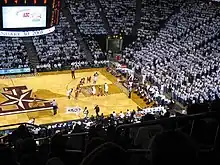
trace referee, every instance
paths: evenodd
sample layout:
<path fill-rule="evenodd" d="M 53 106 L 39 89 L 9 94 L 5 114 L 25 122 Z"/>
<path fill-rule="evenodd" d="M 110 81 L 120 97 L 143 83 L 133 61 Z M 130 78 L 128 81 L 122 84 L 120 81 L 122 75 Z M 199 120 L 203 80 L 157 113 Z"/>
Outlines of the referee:
<path fill-rule="evenodd" d="M 55 99 L 51 102 L 52 108 L 53 106 L 53 112 L 55 116 L 57 113 L 58 107 L 56 102 Z"/>
<path fill-rule="evenodd" d="M 73 67 L 71 68 L 71 72 L 72 78 L 76 79 L 75 78 L 75 68 Z"/>

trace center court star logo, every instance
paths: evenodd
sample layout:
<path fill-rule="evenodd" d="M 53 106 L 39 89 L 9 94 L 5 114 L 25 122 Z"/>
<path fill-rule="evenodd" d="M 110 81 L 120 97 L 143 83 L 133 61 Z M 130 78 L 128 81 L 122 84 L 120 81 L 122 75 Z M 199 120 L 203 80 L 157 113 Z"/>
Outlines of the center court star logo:
<path fill-rule="evenodd" d="M 25 92 L 22 91 L 27 89 L 26 86 L 21 86 L 19 87 L 4 88 L 4 91 L 8 91 L 11 93 L 2 93 L 8 100 L 0 104 L 0 106 L 4 106 L 15 105 L 17 106 L 18 110 L 26 110 L 31 108 L 29 104 L 35 102 L 43 102 L 47 100 L 42 99 L 32 98 L 31 96 L 32 90 L 29 90 Z"/>

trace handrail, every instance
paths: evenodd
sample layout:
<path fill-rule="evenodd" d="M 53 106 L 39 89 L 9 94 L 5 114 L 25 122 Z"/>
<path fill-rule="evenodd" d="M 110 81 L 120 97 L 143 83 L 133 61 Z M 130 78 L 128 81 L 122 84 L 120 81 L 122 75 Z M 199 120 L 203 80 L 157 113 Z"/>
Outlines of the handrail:
<path fill-rule="evenodd" d="M 77 133 L 65 134 L 63 135 L 64 137 L 69 136 L 75 136 L 88 135 L 88 132 L 80 132 L 82 133 Z"/>
<path fill-rule="evenodd" d="M 142 153 L 150 153 L 152 151 L 149 149 L 127 149 L 127 152 L 131 153 L 135 152 Z"/>
<path fill-rule="evenodd" d="M 17 125 L 30 125 L 36 127 L 43 127 L 47 129 L 45 126 L 38 125 L 30 123 L 26 123 L 25 122 L 21 123 L 9 124 L 0 126 L 0 128 L 5 127 L 9 127 Z"/>
<path fill-rule="evenodd" d="M 75 120 L 66 120 L 58 122 L 54 122 L 45 124 L 38 125 L 41 126 L 48 126 L 52 125 L 66 123 L 75 121 L 73 122 L 75 122 L 83 120 L 84 119 L 77 119 Z"/>
<path fill-rule="evenodd" d="M 40 128 L 38 127 L 43 128 L 46 130 L 46 137 L 48 134 L 48 128 L 44 126 L 40 125 L 38 125 L 30 123 L 16 123 L 14 124 L 9 124 L 0 126 L 0 128 L 9 127 L 16 126 L 16 125 L 20 126 L 21 125 L 28 126 L 32 126 L 36 128 Z M 4 129 L 7 130 L 12 130 L 17 128 L 10 128 L 8 129 Z"/>
<path fill-rule="evenodd" d="M 38 141 L 50 139 L 50 137 L 48 136 L 46 137 L 34 139 L 36 141 Z"/>
<path fill-rule="evenodd" d="M 207 113 L 203 113 L 191 115 L 179 116 L 171 118 L 162 119 L 147 121 L 140 123 L 127 124 L 119 125 L 116 129 L 116 131 L 123 128 L 130 127 L 130 128 L 133 127 L 139 127 L 149 125 L 157 124 L 162 123 L 166 123 L 168 121 L 172 121 L 174 122 L 187 120 L 192 119 L 190 120 L 195 119 L 196 119 L 204 117 L 212 117 L 214 116 L 219 117 L 220 115 L 220 113 L 218 112 L 205 112 Z"/>
<path fill-rule="evenodd" d="M 6 135 L 4 135 L 0 137 L 0 139 L 2 139 L 8 136 Z"/>
<path fill-rule="evenodd" d="M 83 153 L 83 151 L 81 150 L 73 150 L 67 149 L 64 151 L 72 153 Z"/>

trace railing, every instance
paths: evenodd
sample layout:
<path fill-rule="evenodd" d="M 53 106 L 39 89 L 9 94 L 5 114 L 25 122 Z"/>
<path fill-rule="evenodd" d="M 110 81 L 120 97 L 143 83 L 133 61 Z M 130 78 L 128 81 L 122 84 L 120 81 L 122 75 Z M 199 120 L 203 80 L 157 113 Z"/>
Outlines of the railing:
<path fill-rule="evenodd" d="M 148 125 L 161 124 L 169 122 L 167 121 L 176 122 L 190 120 L 203 119 L 201 118 L 213 117 L 218 118 L 220 117 L 220 113 L 218 112 L 206 112 L 208 113 L 203 113 L 191 115 L 187 115 L 174 117 L 162 119 L 157 120 L 153 120 L 140 123 L 132 124 L 127 124 L 121 125 L 117 127 L 117 130 L 125 128 L 140 127 L 146 126 Z M 177 124 L 176 126 L 178 126 Z"/>
<path fill-rule="evenodd" d="M 41 128 L 45 129 L 45 134 L 46 132 L 45 136 L 47 137 L 48 135 L 48 131 L 47 127 L 37 125 L 29 123 L 15 123 L 17 124 L 12 124 L 4 125 L 0 126 L 0 130 L 3 128 L 8 128 L 7 131 L 10 131 L 11 129 L 11 131 L 15 129 L 17 129 L 13 127 L 16 126 L 20 127 L 18 126 L 23 125 L 26 127 L 28 127 Z M 0 140 L 6 137 L 4 134 L 1 138 L 0 136 Z M 10 128 L 11 127 L 12 127 L 14 128 Z"/>
<path fill-rule="evenodd" d="M 189 122 L 185 122 L 187 123 L 191 126 L 189 130 L 189 136 L 192 136 L 194 128 L 195 121 L 201 119 L 205 119 L 209 118 L 216 119 L 213 121 L 217 123 L 215 133 L 213 136 L 214 141 L 213 142 L 209 148 L 200 148 L 200 152 L 215 151 L 217 145 L 217 140 L 219 140 L 219 131 L 220 113 L 216 112 L 206 112 L 208 113 L 204 113 L 187 116 L 182 116 L 171 118 L 156 120 L 148 121 L 140 123 L 132 124 L 127 124 L 121 125 L 117 127 L 116 132 L 119 133 L 127 129 L 133 128 L 144 127 L 152 125 L 163 125 L 169 123 L 171 123 L 172 127 L 168 128 L 172 130 L 177 130 L 181 128 L 180 123 L 184 121 L 191 121 Z M 83 142 L 79 145 L 83 147 L 79 148 L 74 148 L 75 146 L 72 149 L 71 144 L 68 149 L 67 147 L 67 152 L 72 152 L 83 153 L 86 142 L 86 138 L 88 137 L 88 132 L 83 132 L 81 133 L 64 134 L 63 137 L 68 137 L 68 139 L 74 141 L 75 139 L 73 138 L 76 138 L 77 142 L 78 142 L 77 138 L 81 138 L 79 143 Z M 35 125 L 36 124 L 24 123 L 18 123 L 16 124 L 12 124 L 8 125 L 0 126 L 0 128 L 15 126 L 20 125 L 28 126 L 38 128 L 44 128 L 46 133 L 45 137 L 36 139 L 34 139 L 39 145 L 47 139 L 50 143 L 51 137 L 48 136 L 48 131 L 47 127 Z M 147 153 L 151 152 L 149 150 L 141 149 L 128 149 L 128 152 L 143 153 Z M 0 141 L 3 141 L 1 140 L 7 136 L 2 136 L 1 138 L 0 136 Z"/>
<path fill-rule="evenodd" d="M 46 141 L 50 142 L 51 138 L 52 137 L 48 136 L 48 128 L 44 126 L 39 126 L 34 124 L 28 123 L 18 123 L 16 124 L 12 124 L 8 125 L 0 126 L 0 128 L 9 127 L 24 125 L 24 126 L 29 127 L 40 128 L 38 127 L 45 129 L 46 132 L 45 137 L 40 138 L 36 138 L 33 140 L 35 140 L 37 145 L 39 146 L 45 142 Z M 61 136 L 68 137 L 69 140 L 71 140 L 71 138 L 77 137 L 81 136 L 82 139 L 81 140 L 82 144 L 81 142 L 81 148 L 73 149 L 70 147 L 66 150 L 66 152 L 81 153 L 85 152 L 84 151 L 85 146 L 86 142 L 86 139 L 88 135 L 88 132 L 81 132 L 83 133 L 79 133 L 65 134 Z M 0 137 L 0 142 L 4 142 L 4 139 L 7 138 L 8 135 L 4 135 Z M 10 129 L 12 131 L 17 128 L 14 128 Z M 8 128 L 7 130 L 9 130 Z"/>
<path fill-rule="evenodd" d="M 82 132 L 80 133 L 65 134 L 61 136 L 68 137 L 68 140 L 71 140 L 71 138 L 82 136 L 80 137 L 82 138 L 81 141 L 83 143 L 79 144 L 82 146 L 79 148 L 71 148 L 70 144 L 68 147 L 68 141 L 67 144 L 67 149 L 64 151 L 71 153 L 84 153 L 86 143 L 86 139 L 88 136 L 88 132 Z M 46 137 L 42 138 L 34 139 L 36 141 L 37 145 L 41 145 L 44 141 L 48 141 L 49 143 L 51 141 L 51 137 Z M 80 141 L 77 141 L 77 143 L 80 143 Z M 72 140 L 74 140 L 73 138 Z"/>
<path fill-rule="evenodd" d="M 168 129 L 171 130 L 177 130 L 182 127 L 179 127 L 179 123 L 185 121 L 193 121 L 191 122 L 190 122 L 191 126 L 189 134 L 189 136 L 192 136 L 193 131 L 195 122 L 196 120 L 208 118 L 214 118 L 218 124 L 216 130 L 213 144 L 208 148 L 204 149 L 200 148 L 200 151 L 203 152 L 210 151 L 214 151 L 216 148 L 217 140 L 219 140 L 220 136 L 219 128 L 220 126 L 220 113 L 218 112 L 206 112 L 208 113 L 203 113 L 186 116 L 182 116 L 170 118 L 163 119 L 157 120 L 148 121 L 140 123 L 132 124 L 126 124 L 118 126 L 116 129 L 117 134 L 120 134 L 121 131 L 132 128 L 144 127 L 152 125 L 163 125 L 167 123 L 170 123 L 169 126 L 171 125 L 173 126 Z M 139 152 L 147 152 L 143 150 L 142 150 Z"/>

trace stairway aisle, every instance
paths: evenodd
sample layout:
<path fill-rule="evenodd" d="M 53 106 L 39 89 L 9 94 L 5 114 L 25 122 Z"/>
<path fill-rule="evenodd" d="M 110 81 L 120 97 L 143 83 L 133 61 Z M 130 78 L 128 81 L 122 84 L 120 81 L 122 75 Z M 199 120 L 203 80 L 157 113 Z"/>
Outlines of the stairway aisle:
<path fill-rule="evenodd" d="M 137 31 L 140 27 L 141 15 L 142 1 L 143 0 L 136 0 L 136 8 L 135 21 L 134 25 L 132 29 L 132 36 L 137 36 Z"/>
<path fill-rule="evenodd" d="M 82 36 L 81 35 L 80 31 L 72 17 L 70 12 L 68 8 L 66 7 L 65 6 L 62 10 L 62 11 L 64 15 L 67 19 L 70 24 L 71 27 L 73 31 L 77 30 L 77 33 L 76 34 L 74 33 L 76 37 L 78 42 L 79 42 L 80 49 L 84 51 L 82 52 L 85 52 L 87 58 L 86 58 L 89 62 L 93 61 L 92 55 L 91 51 L 90 51 L 88 46 L 86 42 L 84 41 Z"/>
<path fill-rule="evenodd" d="M 109 23 L 107 19 L 106 14 L 103 9 L 101 4 L 99 0 L 94 0 L 95 3 L 98 9 L 100 15 L 104 23 L 104 26 L 109 35 L 112 35 L 113 34 L 112 30 L 109 25 Z"/>
<path fill-rule="evenodd" d="M 33 68 L 36 68 L 37 65 L 39 65 L 39 59 L 38 59 L 36 50 L 31 37 L 25 37 L 21 40 L 23 40 L 24 45 L 27 49 L 27 53 L 29 60 L 30 63 Z"/>

